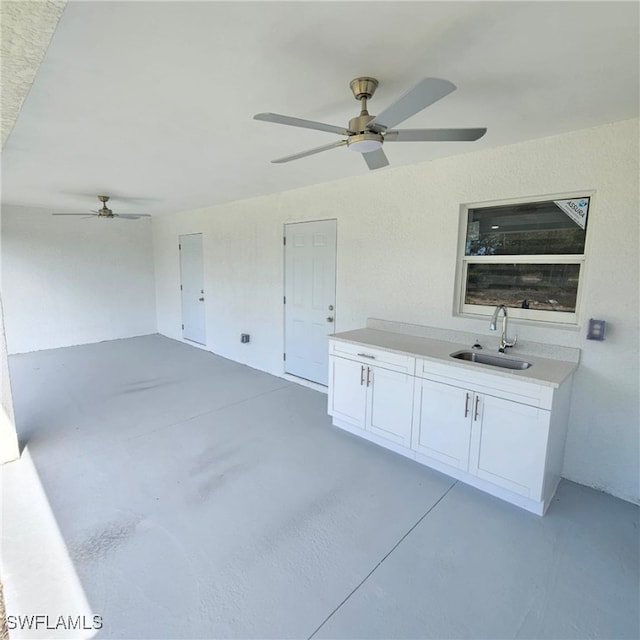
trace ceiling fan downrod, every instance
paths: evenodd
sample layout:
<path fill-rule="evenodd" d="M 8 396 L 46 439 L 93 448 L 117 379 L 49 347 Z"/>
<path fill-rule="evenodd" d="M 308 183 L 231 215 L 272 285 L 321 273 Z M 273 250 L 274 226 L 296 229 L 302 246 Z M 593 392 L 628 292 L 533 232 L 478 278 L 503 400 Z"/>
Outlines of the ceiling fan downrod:
<path fill-rule="evenodd" d="M 349 124 L 349 129 L 357 133 L 361 134 L 366 132 L 366 126 L 374 117 L 369 114 L 367 107 L 367 102 L 374 94 L 378 85 L 378 81 L 374 78 L 368 77 L 360 77 L 353 79 L 349 84 L 355 99 L 360 101 L 361 105 L 361 111 L 359 116 L 350 119 Z"/>

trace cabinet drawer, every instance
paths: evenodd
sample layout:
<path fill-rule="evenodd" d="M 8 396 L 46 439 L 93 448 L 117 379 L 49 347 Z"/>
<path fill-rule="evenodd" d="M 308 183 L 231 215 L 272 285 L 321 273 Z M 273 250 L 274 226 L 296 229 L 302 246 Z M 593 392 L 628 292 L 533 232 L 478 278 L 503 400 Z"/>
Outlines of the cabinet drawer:
<path fill-rule="evenodd" d="M 330 340 L 330 354 L 333 355 L 354 360 L 366 364 L 380 366 L 390 370 L 406 373 L 413 375 L 415 366 L 415 359 L 411 356 L 394 352 L 379 349 L 362 344 L 344 342 L 335 340 Z"/>
<path fill-rule="evenodd" d="M 553 389 L 528 380 L 521 380 L 494 374 L 485 368 L 474 368 L 476 365 L 464 366 L 459 366 L 455 364 L 441 363 L 423 359 L 416 359 L 416 376 L 422 378 L 462 387 L 478 392 L 546 409 L 551 409 L 553 394 Z"/>

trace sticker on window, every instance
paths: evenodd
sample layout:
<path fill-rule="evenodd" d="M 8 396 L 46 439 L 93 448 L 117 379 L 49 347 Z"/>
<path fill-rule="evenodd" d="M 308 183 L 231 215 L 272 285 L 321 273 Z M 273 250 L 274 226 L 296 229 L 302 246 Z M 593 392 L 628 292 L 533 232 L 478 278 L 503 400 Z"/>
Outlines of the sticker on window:
<path fill-rule="evenodd" d="M 585 230 L 589 205 L 589 197 L 583 198 L 554 201 L 557 206 L 577 224 L 583 229 Z"/>

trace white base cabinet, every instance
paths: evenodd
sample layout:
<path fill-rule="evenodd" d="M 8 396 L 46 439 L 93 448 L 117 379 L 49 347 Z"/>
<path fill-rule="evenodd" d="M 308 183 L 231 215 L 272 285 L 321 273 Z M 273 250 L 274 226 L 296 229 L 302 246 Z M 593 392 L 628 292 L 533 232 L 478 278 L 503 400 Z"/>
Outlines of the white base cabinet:
<path fill-rule="evenodd" d="M 550 411 L 433 381 L 417 379 L 413 431 L 413 449 L 427 457 L 452 466 L 526 497 L 538 500 L 542 498 L 547 440 L 550 422 Z"/>
<path fill-rule="evenodd" d="M 414 376 L 403 373 L 339 357 L 329 356 L 329 414 L 354 428 L 363 430 L 400 445 L 410 447 L 411 443 L 413 392 Z"/>
<path fill-rule="evenodd" d="M 556 389 L 531 380 L 496 375 L 486 369 L 478 370 L 415 357 L 408 354 L 380 350 L 367 345 L 330 340 L 328 408 L 335 425 L 420 462 L 542 516 L 552 498 L 560 478 L 572 377 Z"/>

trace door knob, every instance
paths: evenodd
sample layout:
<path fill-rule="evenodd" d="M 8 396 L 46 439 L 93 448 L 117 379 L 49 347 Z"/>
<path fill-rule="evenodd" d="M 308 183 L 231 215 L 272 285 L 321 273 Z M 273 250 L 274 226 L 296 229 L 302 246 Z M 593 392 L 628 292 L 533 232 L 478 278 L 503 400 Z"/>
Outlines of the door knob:
<path fill-rule="evenodd" d="M 200 297 L 199 300 L 200 301 L 204 301 L 204 297 Z"/>
<path fill-rule="evenodd" d="M 326 320 L 327 322 L 332 323 L 334 320 L 334 318 L 332 317 L 327 317 Z"/>

